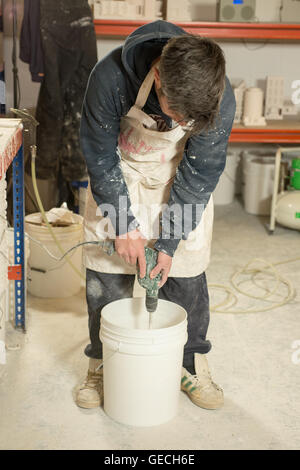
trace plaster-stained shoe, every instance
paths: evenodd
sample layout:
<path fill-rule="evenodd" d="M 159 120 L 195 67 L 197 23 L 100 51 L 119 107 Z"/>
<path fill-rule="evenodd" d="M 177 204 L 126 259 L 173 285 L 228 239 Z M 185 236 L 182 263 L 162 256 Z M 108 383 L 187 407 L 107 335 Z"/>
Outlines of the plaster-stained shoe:
<path fill-rule="evenodd" d="M 103 368 L 96 370 L 98 366 L 102 364 L 102 360 L 90 359 L 89 370 L 86 378 L 82 385 L 77 389 L 76 399 L 75 399 L 77 406 L 89 409 L 98 407 L 102 405 L 103 401 Z"/>
<path fill-rule="evenodd" d="M 205 355 L 196 353 L 194 356 L 196 374 L 194 375 L 190 374 L 185 368 L 182 368 L 181 390 L 185 391 L 188 395 L 193 403 L 200 407 L 207 409 L 217 409 L 223 407 L 224 401 L 223 390 L 213 382 L 210 374 L 207 360 Z"/>

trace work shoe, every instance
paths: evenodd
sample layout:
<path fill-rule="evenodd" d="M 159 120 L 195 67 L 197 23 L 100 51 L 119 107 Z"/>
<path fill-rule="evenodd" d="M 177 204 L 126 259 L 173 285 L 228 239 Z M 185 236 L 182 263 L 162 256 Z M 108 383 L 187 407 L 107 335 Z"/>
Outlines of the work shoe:
<path fill-rule="evenodd" d="M 207 360 L 205 355 L 196 353 L 194 356 L 196 374 L 194 375 L 190 374 L 185 368 L 182 368 L 181 390 L 187 393 L 193 403 L 200 407 L 207 409 L 217 409 L 222 407 L 224 403 L 224 398 L 222 389 L 213 382 L 210 374 Z"/>
<path fill-rule="evenodd" d="M 85 380 L 82 384 L 77 391 L 76 398 L 76 404 L 80 407 L 89 409 L 99 407 L 103 402 L 103 368 L 96 370 L 102 363 L 102 360 L 90 359 L 89 368 L 87 376 Z"/>

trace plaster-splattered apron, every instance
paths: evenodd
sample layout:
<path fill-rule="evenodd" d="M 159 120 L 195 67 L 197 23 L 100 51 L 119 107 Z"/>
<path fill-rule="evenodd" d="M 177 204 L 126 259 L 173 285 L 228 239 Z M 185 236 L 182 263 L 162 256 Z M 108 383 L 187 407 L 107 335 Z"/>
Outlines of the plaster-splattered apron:
<path fill-rule="evenodd" d="M 155 239 L 159 237 L 159 215 L 163 205 L 168 202 L 171 188 L 175 175 L 177 166 L 181 161 L 187 137 L 186 133 L 180 125 L 166 132 L 158 132 L 156 121 L 142 111 L 152 87 L 154 80 L 154 68 L 152 68 L 145 79 L 140 89 L 135 103 L 126 116 L 121 119 L 119 139 L 118 143 L 122 170 L 128 189 L 132 206 L 131 210 L 140 224 L 139 228 L 146 238 L 148 246 L 153 246 Z M 187 240 L 181 240 L 173 258 L 172 267 L 169 276 L 174 277 L 191 277 L 199 275 L 206 270 L 209 262 L 213 220 L 213 202 L 211 197 L 198 226 L 189 235 Z M 92 270 L 105 273 L 117 273 L 132 274 L 136 273 L 136 267 L 125 263 L 116 253 L 111 257 L 103 253 L 101 249 L 92 245 L 87 245 L 85 249 L 85 266 Z M 103 218 L 100 214 L 96 216 L 97 206 L 89 186 L 87 195 L 84 227 L 86 240 L 89 241 L 107 237 L 107 225 L 104 229 Z M 104 220 L 111 225 L 109 218 Z"/>

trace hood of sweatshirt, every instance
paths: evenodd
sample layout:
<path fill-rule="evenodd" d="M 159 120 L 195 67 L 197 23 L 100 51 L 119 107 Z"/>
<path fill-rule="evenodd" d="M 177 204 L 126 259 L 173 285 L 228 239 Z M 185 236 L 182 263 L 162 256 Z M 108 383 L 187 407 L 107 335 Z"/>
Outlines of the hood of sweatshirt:
<path fill-rule="evenodd" d="M 138 89 L 140 86 L 150 68 L 153 61 L 160 56 L 163 48 L 170 38 L 187 34 L 182 28 L 166 21 L 160 20 L 159 20 L 146 24 L 136 30 L 128 36 L 123 46 L 121 59 L 124 67 L 133 85 Z"/>

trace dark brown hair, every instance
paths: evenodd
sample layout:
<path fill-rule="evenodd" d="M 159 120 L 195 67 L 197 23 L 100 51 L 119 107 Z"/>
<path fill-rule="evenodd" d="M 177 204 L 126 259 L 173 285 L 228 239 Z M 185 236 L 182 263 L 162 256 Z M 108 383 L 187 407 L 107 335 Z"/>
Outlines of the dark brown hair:
<path fill-rule="evenodd" d="M 213 126 L 218 115 L 220 103 L 225 85 L 225 59 L 222 49 L 212 40 L 199 36 L 187 34 L 170 39 L 163 49 L 159 66 L 162 91 L 166 97 L 171 110 L 183 116 L 185 121 L 191 122 L 191 133 L 198 133 L 203 130 L 207 130 Z"/>

